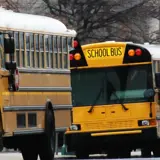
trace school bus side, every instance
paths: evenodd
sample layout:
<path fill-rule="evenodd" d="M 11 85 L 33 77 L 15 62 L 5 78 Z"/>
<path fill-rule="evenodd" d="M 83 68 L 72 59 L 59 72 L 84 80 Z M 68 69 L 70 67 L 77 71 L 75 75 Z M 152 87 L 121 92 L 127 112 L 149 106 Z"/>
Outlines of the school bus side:
<path fill-rule="evenodd" d="M 23 14 L 17 15 L 19 13 L 8 13 L 11 11 L 5 11 L 6 18 L 13 14 L 15 16 L 15 20 L 19 18 L 26 19 L 26 21 L 20 21 L 16 29 L 14 25 L 7 21 L 13 28 L 0 27 L 2 33 L 0 41 L 1 40 L 2 49 L 5 50 L 3 38 L 9 33 L 13 35 L 15 42 L 15 51 L 14 58 L 16 65 L 16 69 L 13 70 L 10 65 L 14 62 L 11 62 L 11 54 L 1 53 L 1 59 L 2 61 L 0 71 L 1 76 L 0 83 L 0 90 L 1 122 L 0 120 L 2 134 L 3 144 L 5 147 L 19 149 L 22 153 L 23 158 L 37 160 L 38 153 L 41 160 L 50 160 L 54 159 L 56 131 L 63 134 L 71 122 L 71 110 L 72 106 L 71 99 L 71 93 L 70 74 L 68 56 L 68 48 L 72 43 L 72 39 L 75 35 L 75 32 L 68 31 L 62 23 L 52 19 L 45 19 L 46 25 L 41 20 L 45 17 L 33 16 L 31 14 L 29 20 L 27 15 Z M 36 24 L 29 24 L 30 19 L 32 19 Z M 16 84 L 16 90 L 12 90 L 11 87 Z M 54 24 L 53 29 L 48 26 L 49 22 L 51 26 Z M 12 77 L 10 71 L 14 71 L 13 77 Z M 7 68 L 6 62 L 8 62 L 10 67 Z M 28 27 L 33 28 L 33 30 L 26 29 Z M 59 28 L 63 29 L 62 32 Z M 23 26 L 27 27 L 23 28 Z M 14 78 L 10 79 L 10 77 Z"/>

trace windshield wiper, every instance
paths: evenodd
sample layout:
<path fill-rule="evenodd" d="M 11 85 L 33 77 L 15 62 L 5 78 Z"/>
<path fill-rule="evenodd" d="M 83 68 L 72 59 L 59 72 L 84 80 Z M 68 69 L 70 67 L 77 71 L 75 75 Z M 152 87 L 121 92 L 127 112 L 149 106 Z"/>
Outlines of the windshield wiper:
<path fill-rule="evenodd" d="M 103 81 L 105 80 L 106 76 L 106 74 L 102 80 L 102 87 L 101 87 L 99 92 L 98 95 L 97 95 L 95 100 L 88 111 L 88 113 L 91 113 L 92 112 L 94 107 L 98 100 L 104 88 L 104 84 Z"/>
<path fill-rule="evenodd" d="M 116 91 L 114 87 L 113 88 L 113 84 L 109 81 L 108 82 L 108 78 L 107 81 L 110 85 L 112 87 L 113 91 L 112 93 L 113 93 L 120 103 L 123 109 L 126 111 L 129 109 L 126 107 L 125 106 L 121 101 L 119 97 L 118 96 L 115 91 Z"/>
<path fill-rule="evenodd" d="M 129 109 L 126 107 L 125 106 L 121 101 L 115 92 L 112 93 L 115 95 L 115 96 L 119 101 L 123 109 L 127 111 Z"/>
<path fill-rule="evenodd" d="M 114 88 L 112 83 L 109 81 L 108 82 L 107 74 L 105 74 L 104 79 L 103 77 L 102 84 L 103 84 L 101 89 L 100 90 L 94 102 L 91 106 L 89 110 L 88 109 L 88 113 L 91 113 L 92 112 L 94 107 L 97 102 L 97 101 L 99 98 L 102 92 L 104 87 L 104 83 L 103 82 L 105 79 L 105 77 L 108 83 L 109 83 L 113 90 L 113 91 L 115 91 L 115 88 Z M 115 92 L 114 92 L 113 93 L 119 101 L 124 110 L 126 111 L 129 109 L 125 107 L 125 106 L 121 101 Z"/>

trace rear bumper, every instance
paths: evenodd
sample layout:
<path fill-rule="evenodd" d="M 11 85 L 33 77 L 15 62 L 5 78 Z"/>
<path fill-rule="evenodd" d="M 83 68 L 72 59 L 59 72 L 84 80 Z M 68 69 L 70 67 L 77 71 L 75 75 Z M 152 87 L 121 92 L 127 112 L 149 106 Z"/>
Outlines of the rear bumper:
<path fill-rule="evenodd" d="M 97 149 L 98 148 L 101 150 L 103 150 L 103 148 L 107 149 L 108 145 L 109 147 L 114 146 L 123 146 L 121 145 L 129 146 L 133 148 L 140 148 L 145 145 L 149 143 L 153 142 L 157 140 L 157 131 L 156 127 L 153 128 L 129 130 L 110 132 L 105 132 L 107 131 L 102 132 L 98 132 L 90 133 L 92 132 L 84 133 L 78 133 L 66 134 L 66 142 L 68 149 L 69 153 L 71 151 L 75 151 L 75 150 L 77 146 L 81 146 L 85 145 L 83 143 L 89 147 L 92 151 Z"/>

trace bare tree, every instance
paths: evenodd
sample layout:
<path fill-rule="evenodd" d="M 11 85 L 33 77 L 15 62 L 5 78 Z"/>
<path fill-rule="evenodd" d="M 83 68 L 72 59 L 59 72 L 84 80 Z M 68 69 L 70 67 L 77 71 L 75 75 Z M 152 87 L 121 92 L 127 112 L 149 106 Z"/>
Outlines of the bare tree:
<path fill-rule="evenodd" d="M 112 40 L 127 41 L 131 41 L 140 43 L 147 42 L 157 42 L 157 38 L 160 32 L 157 33 L 157 30 L 150 26 L 150 19 L 154 18 L 159 20 L 159 14 L 160 8 L 158 5 L 160 0 L 110 0 L 51 0 L 6 0 L 7 8 L 12 9 L 18 12 L 32 13 L 50 16 L 59 19 L 65 23 L 68 28 L 71 28 L 76 30 L 80 39 L 85 43 L 100 41 Z"/>
<path fill-rule="evenodd" d="M 33 14 L 31 13 L 35 13 L 40 14 L 41 12 L 41 10 L 40 10 L 42 6 L 42 1 L 38 0 L 4 0 L 5 2 L 5 8 L 13 10 L 17 12 L 29 13 Z"/>
<path fill-rule="evenodd" d="M 149 34 L 148 36 L 147 29 L 148 29 L 147 22 L 146 12 L 145 8 L 149 5 L 149 1 L 143 0 L 99 0 L 100 1 L 94 0 L 59 0 L 55 1 L 47 0 L 42 0 L 46 5 L 47 10 L 47 14 L 51 16 L 62 20 L 66 24 L 71 27 L 77 30 L 79 36 L 84 42 L 89 41 L 87 42 L 93 41 L 116 40 L 130 40 L 138 42 L 142 42 L 148 40 Z"/>

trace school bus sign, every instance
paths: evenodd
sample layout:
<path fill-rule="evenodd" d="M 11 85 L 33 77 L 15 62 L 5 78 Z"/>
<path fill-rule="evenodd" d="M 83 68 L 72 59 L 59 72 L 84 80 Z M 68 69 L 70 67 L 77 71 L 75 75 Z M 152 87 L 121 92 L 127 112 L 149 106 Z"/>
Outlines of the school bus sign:
<path fill-rule="evenodd" d="M 86 44 L 83 48 L 82 46 L 84 53 L 85 57 L 88 63 L 88 65 L 97 66 L 97 64 L 100 66 L 109 65 L 111 65 L 109 66 L 119 63 L 117 64 L 122 64 L 125 51 L 125 47 L 124 45 L 114 46 L 109 46 L 106 44 L 105 48 L 103 44 L 103 47 L 96 47 L 96 46 L 88 48 Z"/>
<path fill-rule="evenodd" d="M 90 59 L 94 58 L 92 59 L 99 58 L 105 58 L 115 56 L 115 57 L 117 56 L 121 56 L 123 51 L 123 48 L 121 47 L 112 47 L 108 48 L 102 48 L 88 49 L 86 50 L 87 58 L 92 58 Z"/>

